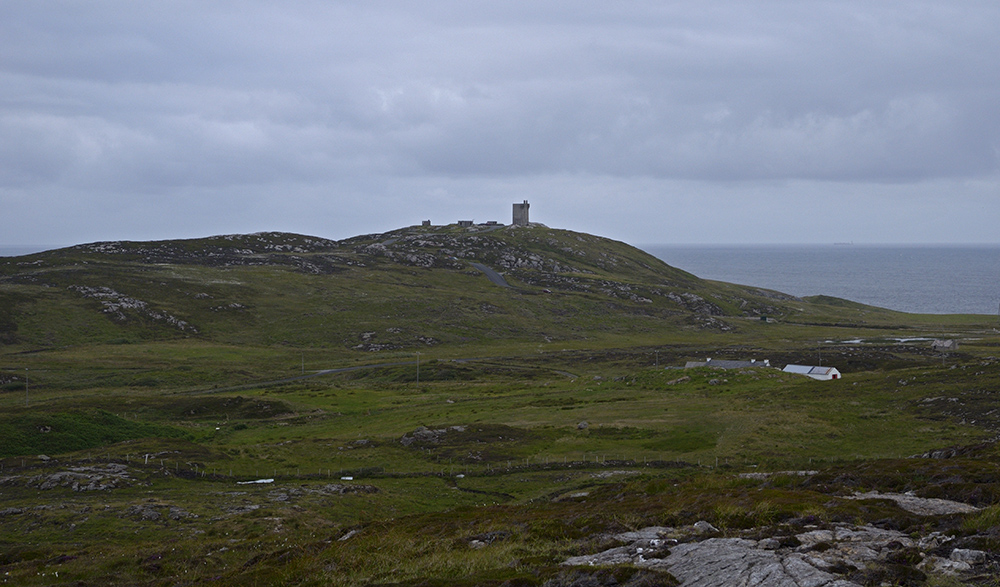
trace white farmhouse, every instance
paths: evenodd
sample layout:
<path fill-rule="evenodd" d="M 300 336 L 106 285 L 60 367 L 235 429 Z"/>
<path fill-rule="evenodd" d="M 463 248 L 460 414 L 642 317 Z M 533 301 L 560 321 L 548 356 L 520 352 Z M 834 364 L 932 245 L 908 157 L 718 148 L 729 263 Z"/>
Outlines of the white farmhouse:
<path fill-rule="evenodd" d="M 835 367 L 813 366 L 789 364 L 783 370 L 784 372 L 802 374 L 818 380 L 833 380 L 841 378 L 841 374 Z"/>

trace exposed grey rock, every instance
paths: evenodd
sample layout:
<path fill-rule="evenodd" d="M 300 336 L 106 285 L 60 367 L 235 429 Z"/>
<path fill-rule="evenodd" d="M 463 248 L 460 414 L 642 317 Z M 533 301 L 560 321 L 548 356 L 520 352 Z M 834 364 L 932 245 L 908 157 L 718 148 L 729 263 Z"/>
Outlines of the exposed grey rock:
<path fill-rule="evenodd" d="M 158 310 L 150 306 L 147 302 L 133 298 L 105 286 L 95 287 L 76 285 L 70 285 L 69 289 L 77 292 L 85 297 L 99 300 L 102 305 L 102 312 L 119 322 L 124 322 L 129 319 L 129 315 L 136 314 L 142 317 L 158 321 L 162 321 L 182 331 L 198 332 L 196 328 L 184 321 L 164 311 Z"/>
<path fill-rule="evenodd" d="M 423 426 L 420 426 L 408 435 L 404 435 L 399 442 L 405 446 L 409 446 L 415 443 L 422 444 L 436 444 L 440 442 L 443 436 L 451 432 L 465 432 L 466 426 L 452 426 L 448 428 L 436 429 L 429 429 Z"/>
<path fill-rule="evenodd" d="M 338 537 L 338 541 L 346 541 L 359 533 L 361 531 L 358 529 L 352 529 L 339 538 Z"/>
<path fill-rule="evenodd" d="M 935 549 L 951 539 L 950 537 L 944 535 L 939 532 L 932 532 L 931 534 L 921 537 L 918 541 L 918 548 L 923 551 L 927 551 Z"/>
<path fill-rule="evenodd" d="M 857 584 L 815 567 L 800 552 L 782 555 L 775 551 L 760 549 L 755 541 L 736 538 L 711 538 L 705 541 L 678 545 L 664 561 L 670 573 L 678 579 L 684 587 L 727 587 L 735 585 L 770 587 L 858 587 Z"/>
<path fill-rule="evenodd" d="M 918 541 L 901 532 L 869 526 L 839 525 L 829 529 L 815 529 L 785 538 L 773 537 L 760 540 L 714 537 L 699 539 L 718 530 L 705 521 L 685 528 L 652 527 L 611 537 L 627 544 L 594 554 L 572 557 L 562 564 L 569 566 L 586 566 L 627 565 L 668 572 L 680 581 L 683 587 L 727 587 L 733 585 L 748 587 L 857 587 L 857 583 L 848 580 L 847 574 L 879 564 L 901 548 L 915 548 L 922 544 L 938 544 L 945 538 L 940 536 Z M 950 559 L 928 556 L 920 566 L 920 570 L 937 573 L 963 574 L 988 561 L 988 555 L 981 551 L 955 549 Z"/>
<path fill-rule="evenodd" d="M 182 508 L 168 504 L 156 503 L 144 503 L 130 506 L 124 511 L 124 515 L 128 517 L 136 518 L 142 521 L 157 521 L 161 520 L 165 517 L 175 521 L 192 518 L 197 518 L 198 516 L 189 512 Z"/>
<path fill-rule="evenodd" d="M 260 509 L 261 505 L 251 504 L 245 504 L 237 506 L 231 506 L 226 508 L 225 512 L 229 514 L 242 514 L 252 512 Z"/>
<path fill-rule="evenodd" d="M 965 549 L 955 548 L 949 556 L 950 561 L 963 562 L 970 564 L 980 564 L 986 562 L 987 558 L 987 553 L 979 550 Z"/>
<path fill-rule="evenodd" d="M 168 511 L 168 517 L 173 520 L 178 520 L 192 518 L 197 518 L 198 516 L 187 511 L 182 508 L 175 506 L 169 506 Z"/>
<path fill-rule="evenodd" d="M 819 530 L 814 530 L 797 535 L 798 539 L 804 548 L 811 548 L 820 543 L 828 543 L 832 542 L 834 538 L 834 534 L 832 530 L 827 530 L 821 529 Z"/>
<path fill-rule="evenodd" d="M 632 531 L 616 535 L 615 539 L 625 542 L 634 542 L 644 540 L 654 540 L 659 539 L 673 531 L 673 529 L 668 527 L 654 526 L 644 528 L 636 531 Z"/>
<path fill-rule="evenodd" d="M 567 566 L 598 565 L 611 565 L 630 564 L 636 562 L 636 554 L 635 550 L 629 547 L 617 547 L 592 555 L 588 555 L 572 557 L 562 563 Z"/>
<path fill-rule="evenodd" d="M 379 489 L 373 485 L 351 484 L 340 484 L 333 483 L 315 487 L 305 485 L 298 487 L 279 488 L 268 492 L 268 498 L 273 501 L 282 502 L 287 502 L 293 499 L 309 495 L 315 495 L 326 496 L 352 494 L 365 494 L 378 493 Z"/>
<path fill-rule="evenodd" d="M 786 471 L 764 472 L 760 472 L 740 473 L 737 477 L 745 479 L 754 479 L 761 480 L 769 478 L 773 476 L 810 476 L 815 475 L 819 472 L 815 470 L 799 470 L 797 471 Z"/>
<path fill-rule="evenodd" d="M 36 487 L 42 490 L 50 490 L 59 487 L 67 487 L 75 491 L 111 490 L 129 485 L 132 480 L 125 465 L 114 463 L 102 465 L 79 467 L 71 467 L 67 470 L 45 475 L 40 475 L 30 478 L 26 484 L 30 487 Z"/>
<path fill-rule="evenodd" d="M 4 486 L 17 485 L 21 483 L 22 476 L 16 475 L 11 476 L 4 476 L 0 477 L 0 486 Z"/>
<path fill-rule="evenodd" d="M 846 565 L 862 570 L 867 563 L 880 559 L 883 553 L 899 546 L 907 548 L 915 546 L 914 542 L 909 536 L 897 531 L 880 529 L 870 526 L 860 527 L 839 527 L 829 531 L 814 531 L 795 536 L 801 544 L 797 551 L 806 553 L 809 563 L 821 569 L 830 569 Z M 814 548 L 820 543 L 824 545 L 824 550 Z"/>
<path fill-rule="evenodd" d="M 158 521 L 162 516 L 160 512 L 154 506 L 146 504 L 141 505 L 135 505 L 131 506 L 125 510 L 125 515 L 137 518 L 143 521 Z"/>
<path fill-rule="evenodd" d="M 963 561 L 955 561 L 935 556 L 928 556 L 918 565 L 918 569 L 925 572 L 949 575 L 954 576 L 966 573 L 972 570 L 972 565 Z"/>
<path fill-rule="evenodd" d="M 930 516 L 977 512 L 980 508 L 964 503 L 935 498 L 921 498 L 910 494 L 888 493 L 881 493 L 873 491 L 862 494 L 857 494 L 849 498 L 858 500 L 873 499 L 886 499 L 896 502 L 901 508 L 918 515 Z"/>

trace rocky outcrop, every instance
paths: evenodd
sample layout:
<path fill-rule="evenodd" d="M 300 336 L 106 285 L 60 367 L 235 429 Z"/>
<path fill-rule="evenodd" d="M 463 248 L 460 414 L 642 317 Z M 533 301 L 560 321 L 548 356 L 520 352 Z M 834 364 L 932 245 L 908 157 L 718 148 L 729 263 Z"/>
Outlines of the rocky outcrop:
<path fill-rule="evenodd" d="M 704 521 L 686 528 L 652 527 L 613 536 L 624 545 L 593 554 L 573 557 L 563 562 L 564 566 L 608 566 L 625 565 L 667 572 L 678 580 L 683 587 L 727 587 L 732 585 L 770 587 L 857 587 L 884 581 L 890 584 L 907 584 L 914 580 L 924 581 L 928 572 L 950 574 L 971 573 L 989 562 L 989 555 L 983 551 L 953 548 L 947 558 L 927 553 L 942 551 L 942 542 L 950 540 L 938 534 L 917 538 L 898 531 L 868 525 L 858 526 L 839 524 L 826 528 L 804 526 L 798 531 L 777 532 L 771 537 L 756 539 L 745 537 L 721 537 L 716 529 Z"/>
<path fill-rule="evenodd" d="M 164 311 L 158 310 L 152 307 L 146 302 L 126 295 L 107 287 L 94 287 L 78 285 L 73 285 L 68 288 L 77 292 L 84 297 L 99 300 L 102 306 L 102 312 L 118 322 L 125 322 L 132 316 L 138 317 L 165 323 L 181 331 L 197 333 L 197 329 L 188 323 Z"/>
<path fill-rule="evenodd" d="M 328 484 L 317 487 L 312 487 L 304 485 L 300 487 L 279 488 L 273 490 L 268 493 L 268 498 L 273 501 L 280 502 L 287 502 L 297 498 L 309 495 L 330 496 L 353 494 L 371 494 L 378 493 L 379 489 L 375 486 L 362 484 Z"/>
<path fill-rule="evenodd" d="M 134 480 L 129 474 L 128 469 L 125 465 L 113 463 L 103 465 L 71 467 L 67 470 L 49 474 L 36 476 L 27 480 L 26 485 L 43 490 L 49 490 L 61 487 L 69 488 L 75 491 L 96 491 L 111 490 L 131 485 Z"/>
<path fill-rule="evenodd" d="M 409 446 L 415 444 L 436 444 L 440 442 L 444 436 L 450 432 L 465 432 L 466 426 L 452 426 L 448 428 L 436 429 L 431 429 L 421 426 L 416 429 L 411 433 L 402 437 L 399 442 L 404 446 Z"/>
<path fill-rule="evenodd" d="M 338 242 L 316 237 L 273 232 L 242 235 L 225 235 L 203 239 L 139 242 L 115 241 L 86 244 L 73 247 L 68 251 L 89 255 L 114 256 L 119 260 L 139 262 L 149 264 L 189 264 L 220 267 L 235 266 L 257 266 L 272 265 L 289 266 L 306 273 L 325 274 L 337 272 L 350 263 L 341 256 L 321 253 L 330 253 L 337 249 Z"/>
<path fill-rule="evenodd" d="M 918 497 L 910 493 L 903 494 L 895 493 L 880 493 L 876 491 L 858 494 L 849 498 L 858 500 L 873 499 L 886 499 L 894 502 L 901 508 L 915 514 L 925 516 L 975 513 L 980 508 L 967 504 L 943 499 Z"/>
<path fill-rule="evenodd" d="M 124 511 L 124 516 L 142 521 L 159 521 L 165 518 L 176 521 L 199 517 L 181 508 L 170 504 L 150 503 L 131 505 Z"/>
<path fill-rule="evenodd" d="M 720 316 L 725 314 L 722 309 L 718 306 L 693 293 L 687 292 L 679 294 L 673 292 L 669 292 L 664 295 L 670 300 L 694 313 L 711 316 Z"/>
<path fill-rule="evenodd" d="M 713 538 L 702 542 L 683 544 L 675 548 L 670 555 L 654 564 L 665 566 L 686 587 L 726 587 L 736 584 L 751 586 L 784 587 L 800 587 L 804 585 L 819 587 L 859 587 L 855 584 L 818 567 L 807 557 L 800 553 L 790 553 L 783 555 L 777 551 L 768 549 L 769 544 L 737 538 Z"/>

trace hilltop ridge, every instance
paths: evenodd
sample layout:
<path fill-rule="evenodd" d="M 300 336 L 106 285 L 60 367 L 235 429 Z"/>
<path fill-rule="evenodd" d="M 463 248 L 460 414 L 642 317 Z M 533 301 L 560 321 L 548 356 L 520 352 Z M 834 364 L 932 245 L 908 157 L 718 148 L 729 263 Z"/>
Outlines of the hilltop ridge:
<path fill-rule="evenodd" d="M 85 244 L 6 260 L 0 267 L 0 336 L 8 343 L 46 346 L 92 342 L 153 340 L 192 336 L 223 343 L 343 346 L 350 349 L 372 351 L 503 340 L 551 342 L 679 329 L 732 330 L 741 319 L 801 313 L 807 302 L 776 292 L 703 280 L 623 242 L 539 225 L 416 226 L 339 240 L 277 232 L 146 242 L 116 241 Z M 480 269 L 496 270 L 511 287 L 496 287 Z M 69 328 L 52 328 L 55 323 L 73 325 Z"/>

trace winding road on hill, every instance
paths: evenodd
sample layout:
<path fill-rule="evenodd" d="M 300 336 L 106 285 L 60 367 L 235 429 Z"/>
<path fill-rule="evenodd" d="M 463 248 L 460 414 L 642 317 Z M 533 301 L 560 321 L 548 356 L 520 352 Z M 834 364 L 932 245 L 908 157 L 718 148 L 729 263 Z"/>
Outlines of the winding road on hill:
<path fill-rule="evenodd" d="M 488 266 L 478 263 L 472 262 L 471 265 L 475 268 L 484 273 L 491 282 L 502 287 L 510 288 L 511 287 L 500 274 Z"/>

